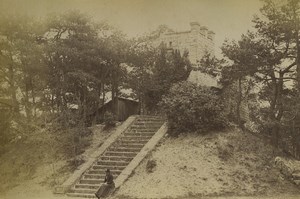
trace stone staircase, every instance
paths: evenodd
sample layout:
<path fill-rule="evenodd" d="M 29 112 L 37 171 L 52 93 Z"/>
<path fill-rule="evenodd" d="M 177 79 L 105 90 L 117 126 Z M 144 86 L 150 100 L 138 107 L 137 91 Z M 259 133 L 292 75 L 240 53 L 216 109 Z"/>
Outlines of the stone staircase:
<path fill-rule="evenodd" d="M 107 149 L 88 170 L 85 171 L 81 177 L 77 182 L 67 193 L 67 195 L 73 197 L 96 198 L 94 194 L 98 189 L 104 180 L 105 174 L 106 169 L 109 169 L 116 180 L 120 174 L 137 155 L 145 145 L 153 136 L 164 123 L 164 119 L 154 116 L 138 116 L 134 122 L 129 126 L 127 130 L 120 135 Z"/>

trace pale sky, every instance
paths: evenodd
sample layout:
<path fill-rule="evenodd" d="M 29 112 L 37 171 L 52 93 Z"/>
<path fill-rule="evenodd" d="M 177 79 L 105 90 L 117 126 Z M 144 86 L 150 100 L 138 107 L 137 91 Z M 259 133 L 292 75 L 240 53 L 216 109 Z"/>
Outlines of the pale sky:
<path fill-rule="evenodd" d="M 254 14 L 258 14 L 262 3 L 258 0 L 0 0 L 0 12 L 19 13 L 37 16 L 43 16 L 48 13 L 57 12 L 63 12 L 70 9 L 76 9 L 88 14 L 96 21 L 105 20 L 112 25 L 117 27 L 129 36 L 136 36 L 155 29 L 159 24 L 165 24 L 176 31 L 190 30 L 189 22 L 196 21 L 205 26 L 216 33 L 215 43 L 216 55 L 220 52 L 219 48 L 222 44 L 225 38 L 238 40 L 241 34 L 246 33 L 247 29 L 252 29 L 253 24 L 251 22 Z"/>

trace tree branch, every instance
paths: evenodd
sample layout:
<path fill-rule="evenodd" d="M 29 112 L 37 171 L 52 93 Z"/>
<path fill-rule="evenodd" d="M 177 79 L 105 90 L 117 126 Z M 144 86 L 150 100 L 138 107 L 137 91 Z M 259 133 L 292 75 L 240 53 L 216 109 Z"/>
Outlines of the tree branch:
<path fill-rule="evenodd" d="M 296 62 L 294 62 L 291 64 L 286 68 L 282 71 L 278 73 L 282 73 L 283 74 L 289 71 L 292 67 L 296 65 Z"/>

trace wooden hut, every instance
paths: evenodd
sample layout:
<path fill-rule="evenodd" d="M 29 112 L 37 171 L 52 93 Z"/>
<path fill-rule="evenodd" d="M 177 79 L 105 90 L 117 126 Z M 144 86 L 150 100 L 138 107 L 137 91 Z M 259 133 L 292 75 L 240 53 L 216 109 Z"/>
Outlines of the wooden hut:
<path fill-rule="evenodd" d="M 139 114 L 139 102 L 138 102 L 134 100 L 120 97 L 116 97 L 114 100 L 110 100 L 107 102 L 97 110 L 90 116 L 90 121 L 93 123 L 102 123 L 104 120 L 104 116 L 106 112 L 108 112 L 113 113 L 118 121 L 122 121 L 126 120 L 129 116 L 137 114 Z"/>

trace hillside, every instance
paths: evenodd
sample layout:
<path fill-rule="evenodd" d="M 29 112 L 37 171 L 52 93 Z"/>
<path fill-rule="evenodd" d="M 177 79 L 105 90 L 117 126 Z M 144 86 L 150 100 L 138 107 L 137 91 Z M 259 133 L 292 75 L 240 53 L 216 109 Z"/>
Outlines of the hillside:
<path fill-rule="evenodd" d="M 129 199 L 138 198 L 197 198 L 201 196 L 261 196 L 264 198 L 268 196 L 276 196 L 288 195 L 297 198 L 300 191 L 296 186 L 283 178 L 283 177 L 274 166 L 274 157 L 279 154 L 270 146 L 251 134 L 242 132 L 235 128 L 222 132 L 215 133 L 204 135 L 198 135 L 192 134 L 175 138 L 166 137 L 158 148 L 148 156 L 138 167 L 133 175 L 118 191 L 113 198 L 125 198 Z M 64 199 L 68 199 L 69 197 L 56 196 L 52 194 L 51 188 L 54 179 L 64 180 L 71 172 L 67 169 L 65 160 L 56 163 L 57 170 L 54 175 L 50 164 L 38 165 L 36 171 L 21 181 L 6 182 L 1 185 L 3 189 L 0 198 L 9 199 L 21 198 L 30 199 L 53 199 L 57 198 Z M 83 156 L 90 154 L 105 140 L 110 133 L 101 131 L 101 128 L 95 126 L 92 142 L 90 146 L 85 152 Z M 147 162 L 156 162 L 156 166 L 151 167 L 153 172 L 147 172 Z M 3 169 L 5 165 L 12 165 L 11 159 L 5 159 L 6 163 L 2 162 L 0 166 Z M 7 172 L 2 172 L 5 179 L 8 179 Z M 13 171 L 15 172 L 19 169 L 12 167 Z M 27 153 L 32 153 L 30 149 Z M 25 160 L 16 158 L 20 161 Z"/>
<path fill-rule="evenodd" d="M 62 184 L 74 170 L 74 166 L 70 166 L 70 159 L 64 158 L 57 159 L 56 157 L 50 154 L 49 147 L 42 144 L 37 145 L 19 144 L 16 147 L 12 146 L 10 151 L 1 156 L 0 169 L 1 177 L 3 181 L 0 186 L 0 199 L 13 199 L 17 198 L 34 199 L 43 199 L 58 198 L 53 195 L 52 190 L 55 185 Z M 89 144 L 84 152 L 77 158 L 81 158 L 85 162 L 89 155 L 93 153 L 107 138 L 115 129 L 103 130 L 103 125 L 98 125 L 91 128 L 93 135 L 88 136 Z"/>
<path fill-rule="evenodd" d="M 284 179 L 274 165 L 274 158 L 277 154 L 273 148 L 256 137 L 248 133 L 244 133 L 234 128 L 225 132 L 216 133 L 200 136 L 195 135 L 181 136 L 177 138 L 166 138 L 162 145 L 157 148 L 147 159 L 142 162 L 133 175 L 120 189 L 115 196 L 118 198 L 167 198 L 207 196 L 253 196 L 257 195 L 264 196 L 273 196 L 285 194 L 291 195 L 300 194 L 300 190 L 295 185 Z M 152 172 L 147 172 L 147 163 L 151 160 L 157 162 Z"/>

